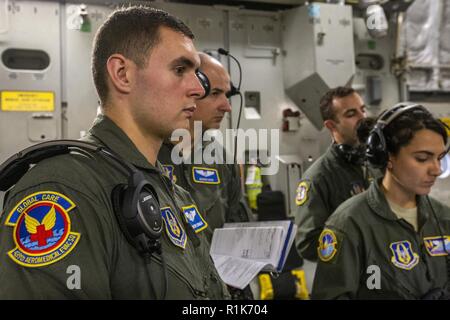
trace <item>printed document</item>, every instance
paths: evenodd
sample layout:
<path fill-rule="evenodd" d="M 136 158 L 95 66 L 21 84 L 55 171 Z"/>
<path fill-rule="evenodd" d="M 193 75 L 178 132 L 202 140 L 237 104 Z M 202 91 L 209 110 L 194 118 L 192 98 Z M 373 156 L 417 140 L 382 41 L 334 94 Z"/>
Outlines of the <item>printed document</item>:
<path fill-rule="evenodd" d="M 256 275 L 261 271 L 281 272 L 294 239 L 296 233 L 297 227 L 291 220 L 283 220 L 281 221 L 270 221 L 239 223 L 226 223 L 223 228 L 215 229 L 210 250 L 210 254 L 221 278 L 228 285 L 241 289 L 245 288 Z"/>

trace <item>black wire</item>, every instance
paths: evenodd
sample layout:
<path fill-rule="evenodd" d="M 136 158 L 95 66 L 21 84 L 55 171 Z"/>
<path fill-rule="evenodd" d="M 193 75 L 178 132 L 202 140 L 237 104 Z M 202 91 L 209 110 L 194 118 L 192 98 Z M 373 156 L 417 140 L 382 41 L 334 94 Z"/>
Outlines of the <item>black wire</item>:
<path fill-rule="evenodd" d="M 233 164 L 237 164 L 237 141 L 238 131 L 240 123 L 242 111 L 243 103 L 243 97 L 241 92 L 239 90 L 238 92 L 240 99 L 240 104 L 238 117 L 236 129 L 236 133 L 234 141 L 234 159 Z"/>
<path fill-rule="evenodd" d="M 167 265 L 163 255 L 162 250 L 159 250 L 159 254 L 161 258 L 162 265 L 164 278 L 164 282 L 163 293 L 161 297 L 162 300 L 165 300 L 167 295 L 168 289 L 168 280 Z M 151 263 L 151 259 L 152 253 L 146 252 L 144 255 L 144 257 L 146 264 L 150 264 Z M 157 300 L 158 298 L 155 288 L 152 281 L 150 281 L 150 285 L 153 295 Z"/>
<path fill-rule="evenodd" d="M 148 252 L 145 252 L 144 255 L 144 259 L 145 263 L 149 265 L 151 262 L 151 256 L 152 254 Z M 153 295 L 157 300 L 157 296 L 155 288 L 153 284 L 153 281 L 150 281 L 150 287 Z"/>
<path fill-rule="evenodd" d="M 239 62 L 234 56 L 229 53 L 227 55 L 233 59 L 236 63 L 238 67 L 239 71 L 239 81 L 237 89 L 240 93 L 240 91 L 242 80 L 242 70 L 241 66 Z"/>

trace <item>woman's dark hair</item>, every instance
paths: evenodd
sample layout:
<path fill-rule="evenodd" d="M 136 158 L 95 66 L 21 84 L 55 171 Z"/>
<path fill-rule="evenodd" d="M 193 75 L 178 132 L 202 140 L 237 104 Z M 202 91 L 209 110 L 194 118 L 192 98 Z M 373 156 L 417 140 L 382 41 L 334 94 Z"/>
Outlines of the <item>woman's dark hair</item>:
<path fill-rule="evenodd" d="M 446 125 L 441 121 L 433 116 L 429 111 L 419 108 L 414 108 L 401 114 L 390 123 L 383 129 L 383 134 L 385 138 L 387 151 L 391 154 L 396 155 L 402 147 L 408 145 L 413 138 L 416 132 L 423 129 L 427 129 L 435 132 L 442 137 L 446 146 L 448 138 L 446 130 Z M 358 137 L 361 142 L 367 141 L 368 133 L 375 126 L 376 122 L 374 118 L 364 118 L 358 126 L 357 131 Z"/>
<path fill-rule="evenodd" d="M 448 138 L 445 126 L 441 121 L 437 119 L 429 112 L 422 109 L 413 109 L 403 113 L 386 126 L 383 131 L 386 141 L 387 152 L 396 155 L 399 151 L 401 147 L 408 145 L 413 138 L 415 133 L 420 130 L 425 129 L 433 131 L 442 136 L 445 146 L 447 143 Z"/>

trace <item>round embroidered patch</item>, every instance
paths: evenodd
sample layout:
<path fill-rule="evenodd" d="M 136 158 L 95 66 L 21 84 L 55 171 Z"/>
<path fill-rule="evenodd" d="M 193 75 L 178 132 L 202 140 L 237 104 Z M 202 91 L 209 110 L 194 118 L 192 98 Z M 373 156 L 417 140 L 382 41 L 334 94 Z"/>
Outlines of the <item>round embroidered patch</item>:
<path fill-rule="evenodd" d="M 300 182 L 297 188 L 295 202 L 296 200 L 296 204 L 299 206 L 303 205 L 307 200 L 308 199 L 309 183 L 305 181 L 301 181 L 303 182 Z"/>
<path fill-rule="evenodd" d="M 319 238 L 318 256 L 322 261 L 327 262 L 331 260 L 335 255 L 337 251 L 337 240 L 336 236 L 332 230 L 328 229 L 324 229 L 321 234 Z"/>
<path fill-rule="evenodd" d="M 20 201 L 10 213 L 6 221 L 6 225 L 14 227 L 13 238 L 16 247 L 12 250 L 8 252 L 9 257 L 16 263 L 26 267 L 38 267 L 48 265 L 58 261 L 62 259 L 74 249 L 78 242 L 80 237 L 79 233 L 71 232 L 71 223 L 69 213 L 75 206 L 72 201 L 60 193 L 49 191 L 45 191 L 32 194 Z"/>

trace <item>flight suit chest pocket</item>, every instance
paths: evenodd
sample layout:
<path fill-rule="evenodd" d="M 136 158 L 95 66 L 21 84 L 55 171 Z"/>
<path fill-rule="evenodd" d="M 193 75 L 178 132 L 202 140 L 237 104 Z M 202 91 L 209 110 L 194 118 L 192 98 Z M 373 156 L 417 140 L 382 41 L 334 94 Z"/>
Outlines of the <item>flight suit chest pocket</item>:
<path fill-rule="evenodd" d="M 192 196 L 198 205 L 200 210 L 207 211 L 212 208 L 217 201 L 220 201 L 222 189 L 222 181 L 220 173 L 217 169 L 204 167 L 194 167 L 191 169 L 189 182 Z"/>
<path fill-rule="evenodd" d="M 192 274 L 191 270 L 185 267 L 180 266 L 185 264 L 183 263 L 181 257 L 172 256 L 165 251 L 164 253 L 165 265 L 163 265 L 162 260 L 160 256 L 156 257 L 155 261 L 167 276 L 167 280 L 163 280 L 165 276 L 160 277 L 160 281 L 167 281 L 167 291 L 166 298 L 169 299 L 208 299 L 207 290 L 204 280 L 204 276 L 199 273 L 195 274 Z"/>

